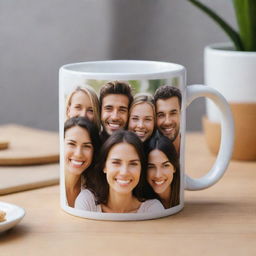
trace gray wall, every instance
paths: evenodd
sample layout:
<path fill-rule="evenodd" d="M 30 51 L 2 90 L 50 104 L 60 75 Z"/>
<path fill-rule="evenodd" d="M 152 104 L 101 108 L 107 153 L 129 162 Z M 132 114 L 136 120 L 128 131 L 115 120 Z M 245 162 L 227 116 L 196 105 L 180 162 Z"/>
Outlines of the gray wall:
<path fill-rule="evenodd" d="M 46 0 L 42 1 L 28 0 L 1 0 L 0 6 L 0 124 L 15 123 L 43 129 L 58 130 L 58 70 L 60 66 L 67 63 L 93 60 L 114 59 L 136 59 L 169 61 L 179 63 L 187 67 L 187 76 L 188 84 L 203 83 L 203 50 L 205 45 L 228 40 L 222 31 L 207 17 L 185 0 L 78 0 L 74 1 L 64 0 Z M 188 130 L 197 130 L 201 128 L 201 116 L 205 111 L 205 105 L 204 100 L 197 100 L 188 110 Z M 227 17 L 230 22 L 234 24 L 234 16 L 230 1 L 217 0 L 213 1 L 209 0 L 204 2 L 215 8 L 218 12 Z"/>

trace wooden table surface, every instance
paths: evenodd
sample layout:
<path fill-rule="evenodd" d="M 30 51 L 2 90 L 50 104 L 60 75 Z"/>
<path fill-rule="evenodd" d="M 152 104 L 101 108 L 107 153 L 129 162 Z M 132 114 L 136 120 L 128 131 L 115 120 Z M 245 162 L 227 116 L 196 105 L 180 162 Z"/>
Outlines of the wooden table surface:
<path fill-rule="evenodd" d="M 62 211 L 59 205 L 59 186 L 55 186 L 7 195 L 0 198 L 1 201 L 17 204 L 26 209 L 26 215 L 20 224 L 13 229 L 0 235 L 0 255 L 105 255 L 117 256 L 136 255 L 214 255 L 256 255 L 256 162 L 244 162 L 232 161 L 222 180 L 212 187 L 202 191 L 185 192 L 185 208 L 178 214 L 161 219 L 145 221 L 128 222 L 95 221 L 72 216 Z M 195 178 L 207 172 L 214 161 L 214 156 L 210 155 L 201 134 L 187 134 L 186 171 Z"/>

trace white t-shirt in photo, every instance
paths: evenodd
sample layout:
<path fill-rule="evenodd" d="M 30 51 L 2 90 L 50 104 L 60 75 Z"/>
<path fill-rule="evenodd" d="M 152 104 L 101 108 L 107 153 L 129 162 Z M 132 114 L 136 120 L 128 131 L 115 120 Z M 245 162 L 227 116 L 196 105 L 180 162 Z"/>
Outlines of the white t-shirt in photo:
<path fill-rule="evenodd" d="M 102 212 L 102 209 L 100 204 L 96 205 L 95 200 L 95 198 L 93 194 L 90 190 L 86 189 L 83 189 L 79 194 L 75 201 L 75 209 L 98 212 Z M 151 199 L 143 202 L 141 204 L 138 210 L 137 209 L 137 213 L 144 213 L 148 212 L 152 213 L 153 212 L 157 212 L 165 210 L 165 209 L 159 200 L 155 199 Z"/>

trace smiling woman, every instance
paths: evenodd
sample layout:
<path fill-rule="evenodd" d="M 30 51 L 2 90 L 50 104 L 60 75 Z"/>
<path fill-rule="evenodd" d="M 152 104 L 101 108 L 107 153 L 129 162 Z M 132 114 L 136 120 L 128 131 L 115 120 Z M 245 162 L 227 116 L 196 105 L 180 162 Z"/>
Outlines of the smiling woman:
<path fill-rule="evenodd" d="M 173 207 L 179 204 L 180 188 L 180 171 L 179 158 L 174 146 L 171 141 L 165 136 L 157 136 L 151 139 L 148 145 L 148 150 L 147 154 L 148 158 L 147 179 L 153 190 L 153 193 L 149 190 L 147 194 L 152 196 L 153 198 L 157 197 L 161 201 L 165 208 Z"/>
<path fill-rule="evenodd" d="M 92 121 L 93 122 L 97 125 L 98 129 L 100 129 L 99 106 L 99 101 L 96 93 L 92 87 L 85 85 L 81 86 L 77 86 L 75 90 L 68 96 L 66 103 L 66 118 L 68 119 L 72 117 L 79 117 L 77 116 L 85 117 Z"/>
<path fill-rule="evenodd" d="M 161 211 L 164 209 L 161 203 L 157 199 L 145 200 L 143 191 L 146 185 L 146 179 L 145 175 L 146 161 L 142 143 L 138 137 L 132 132 L 122 130 L 114 133 L 107 140 L 102 147 L 99 162 L 95 169 L 94 181 L 94 185 L 87 190 L 82 190 L 75 202 L 75 208 L 83 210 L 92 211 L 114 213 L 132 213 L 155 212 Z"/>
<path fill-rule="evenodd" d="M 156 117 L 155 112 L 154 98 L 149 94 L 147 93 L 140 93 L 136 95 L 135 96 L 130 108 L 130 113 L 128 126 L 128 130 L 134 132 L 141 140 L 143 142 L 147 141 L 153 134 L 155 130 Z"/>
<path fill-rule="evenodd" d="M 64 129 L 64 151 L 65 179 L 65 184 L 67 201 L 69 206 L 73 207 L 75 199 L 82 189 L 89 181 L 94 164 L 94 160 L 99 144 L 98 130 L 94 124 L 88 120 L 82 117 L 73 117 L 65 122 Z M 83 179 L 81 178 L 83 173 Z"/>

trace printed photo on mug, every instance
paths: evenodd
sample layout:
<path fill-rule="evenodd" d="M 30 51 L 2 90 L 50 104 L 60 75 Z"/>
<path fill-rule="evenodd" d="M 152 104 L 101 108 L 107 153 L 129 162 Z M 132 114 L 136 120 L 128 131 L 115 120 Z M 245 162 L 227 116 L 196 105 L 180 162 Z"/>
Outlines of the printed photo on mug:
<path fill-rule="evenodd" d="M 182 97 L 180 76 L 168 79 L 138 80 L 120 80 L 70 79 L 62 80 L 63 95 L 60 126 L 63 131 L 61 153 L 61 169 L 65 191 L 65 201 L 71 212 L 75 214 L 84 211 L 95 213 L 116 213 L 120 214 L 159 213 L 179 205 L 181 200 L 180 147 L 181 136 L 180 127 L 182 108 Z"/>

